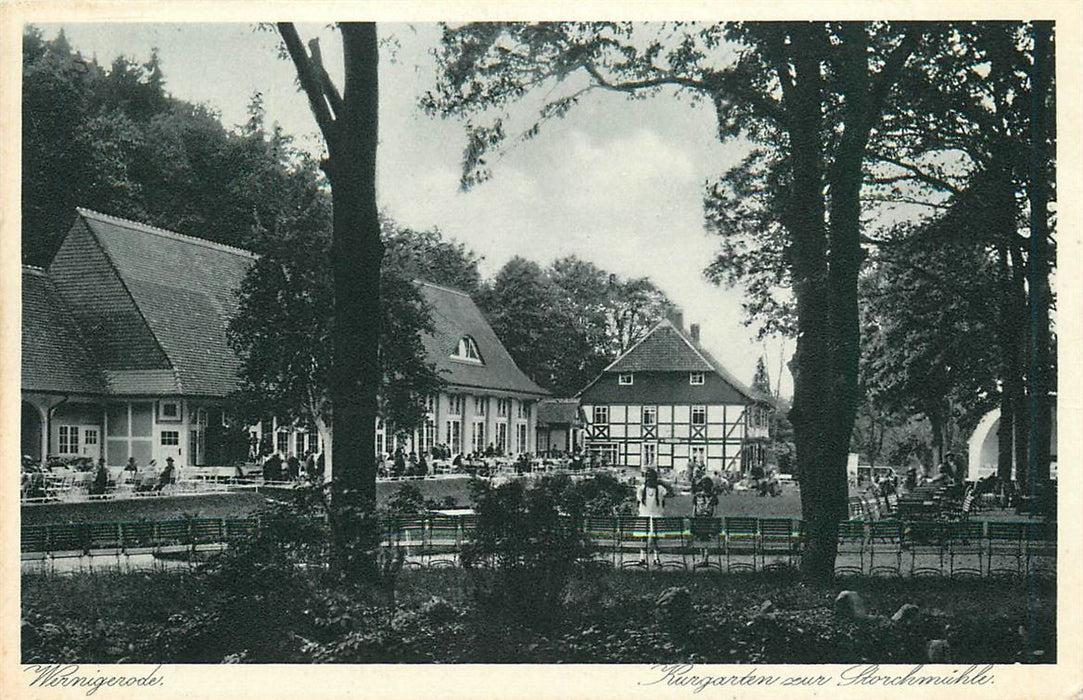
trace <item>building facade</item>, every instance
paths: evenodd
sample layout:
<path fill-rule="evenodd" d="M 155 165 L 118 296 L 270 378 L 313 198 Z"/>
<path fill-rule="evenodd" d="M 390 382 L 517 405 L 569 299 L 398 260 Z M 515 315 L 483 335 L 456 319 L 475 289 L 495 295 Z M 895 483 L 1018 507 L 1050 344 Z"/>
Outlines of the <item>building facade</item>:
<path fill-rule="evenodd" d="M 47 269 L 24 267 L 22 275 L 23 320 L 21 453 L 36 461 L 50 457 L 104 459 L 111 466 L 122 466 L 132 457 L 140 466 L 172 457 L 178 467 L 221 464 L 212 437 L 228 428 L 229 418 L 224 409 L 227 397 L 239 387 L 240 361 L 227 342 L 227 324 L 237 308 L 237 291 L 255 256 L 247 251 L 79 208 L 73 224 Z M 534 451 L 535 402 L 546 394 L 520 372 L 468 295 L 425 283 L 421 290 L 432 308 L 436 334 L 422 338 L 427 354 L 448 383 L 446 391 L 429 399 L 429 421 L 407 438 L 413 449 L 426 449 L 437 443 L 460 446 L 466 451 L 475 444 L 503 444 L 510 453 Z M 253 454 L 267 447 L 285 457 L 322 451 L 317 431 L 271 418 L 249 428 Z M 387 450 L 394 433 L 380 424 L 376 448 Z"/>
<path fill-rule="evenodd" d="M 610 365 L 579 394 L 581 414 L 585 427 L 585 448 L 606 463 L 621 467 L 689 470 L 698 465 L 711 472 L 749 472 L 764 465 L 770 403 L 737 380 L 699 345 L 698 327 L 694 324 L 688 336 L 677 321 L 664 320 Z"/>
<path fill-rule="evenodd" d="M 377 427 L 377 452 L 390 453 L 398 446 L 411 453 L 430 454 L 434 445 L 446 446 L 452 455 L 492 452 L 504 455 L 534 454 L 537 450 L 535 435 L 538 415 L 537 402 L 548 395 L 519 369 L 471 297 L 463 292 L 427 282 L 419 282 L 421 293 L 431 309 L 434 332 L 422 338 L 428 360 L 433 363 L 447 386 L 437 395 L 428 397 L 426 419 L 420 428 L 404 433 L 382 423 Z"/>
<path fill-rule="evenodd" d="M 222 400 L 238 386 L 239 361 L 227 345 L 225 324 L 236 305 L 235 292 L 254 257 L 250 252 L 81 209 L 47 269 L 23 269 L 22 452 L 36 461 L 49 456 L 104 458 L 109 466 L 122 466 L 130 457 L 143 466 L 153 459 L 162 466 L 170 456 L 178 466 L 212 463 L 207 436 L 223 426 Z"/>

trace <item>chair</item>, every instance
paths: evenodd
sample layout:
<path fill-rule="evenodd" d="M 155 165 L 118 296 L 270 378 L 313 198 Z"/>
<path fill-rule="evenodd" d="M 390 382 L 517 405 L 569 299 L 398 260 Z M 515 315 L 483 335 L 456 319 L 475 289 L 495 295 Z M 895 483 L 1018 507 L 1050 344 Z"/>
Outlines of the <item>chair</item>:
<path fill-rule="evenodd" d="M 848 500 L 849 520 L 863 520 L 865 515 L 864 510 L 864 501 L 859 497 L 849 497 Z"/>
<path fill-rule="evenodd" d="M 423 559 L 427 557 L 426 564 L 431 568 L 441 568 L 452 567 L 456 565 L 461 546 L 460 522 L 458 518 L 445 516 L 433 516 L 427 520 L 427 535 L 421 551 Z"/>
<path fill-rule="evenodd" d="M 156 523 L 148 521 L 120 523 L 120 534 L 124 554 L 127 555 L 152 553 L 156 550 L 158 541 Z"/>
<path fill-rule="evenodd" d="M 232 542 L 250 537 L 256 534 L 258 530 L 258 522 L 256 518 L 227 518 L 224 522 L 224 534 L 227 541 Z"/>
<path fill-rule="evenodd" d="M 1024 568 L 1024 559 L 1026 554 L 1024 522 L 1002 522 L 990 521 L 987 525 L 986 540 L 987 574 L 992 577 L 1017 577 L 1022 575 Z M 994 558 L 1014 560 L 1014 567 L 1008 568 Z"/>
<path fill-rule="evenodd" d="M 600 559 L 596 556 L 595 561 L 606 566 L 615 566 L 618 553 L 618 519 L 611 517 L 584 517 L 582 524 L 582 531 L 594 547 L 597 554 L 601 555 Z"/>
<path fill-rule="evenodd" d="M 63 524 L 55 524 L 48 526 L 47 550 L 52 558 L 68 556 L 81 556 L 89 551 L 89 531 L 85 523 L 65 523 Z"/>
<path fill-rule="evenodd" d="M 40 553 L 44 554 L 47 550 L 48 530 L 48 526 L 44 525 L 25 525 L 21 527 L 21 553 Z"/>
<path fill-rule="evenodd" d="M 944 572 L 944 562 L 946 543 L 944 524 L 936 521 L 916 521 L 907 524 L 904 534 L 903 547 L 910 552 L 911 558 L 910 575 L 915 577 L 922 576 L 942 576 Z M 918 563 L 919 556 L 927 559 L 919 567 Z M 930 556 L 934 557 L 931 564 L 928 560 Z"/>
<path fill-rule="evenodd" d="M 162 552 L 169 549 L 175 551 L 182 548 L 186 548 L 192 544 L 189 521 L 185 520 L 158 521 L 155 525 L 155 552 Z"/>
<path fill-rule="evenodd" d="M 190 530 L 192 550 L 196 551 L 200 549 L 220 549 L 226 540 L 225 533 L 225 523 L 223 519 L 217 518 L 197 518 L 190 521 Z"/>
<path fill-rule="evenodd" d="M 722 518 L 711 517 L 709 518 L 694 518 L 690 520 L 690 530 L 692 537 L 691 546 L 694 551 L 706 550 L 706 557 L 701 560 L 697 559 L 692 566 L 693 570 L 700 568 L 722 570 L 721 558 L 724 551 L 724 530 Z"/>
<path fill-rule="evenodd" d="M 685 524 L 685 519 L 681 517 L 661 517 L 654 520 L 654 533 L 658 555 L 662 568 L 675 568 L 684 570 L 688 568 L 687 562 L 688 556 L 692 551 L 690 544 L 690 534 Z"/>
<path fill-rule="evenodd" d="M 426 539 L 426 523 L 424 518 L 413 516 L 411 517 L 402 517 L 394 519 L 390 536 L 394 546 L 403 548 L 407 557 L 404 562 L 404 567 L 411 566 L 420 568 L 424 565 L 420 558 L 410 559 L 411 554 L 417 557 L 423 556 Z"/>
<path fill-rule="evenodd" d="M 981 578 L 983 571 L 983 540 L 984 528 L 982 522 L 954 522 L 945 524 L 949 562 L 949 577 L 954 578 Z M 956 565 L 961 558 L 962 564 Z"/>
<path fill-rule="evenodd" d="M 869 553 L 869 575 L 890 575 L 901 576 L 902 549 L 904 526 L 902 522 L 894 520 L 885 520 L 868 523 L 868 535 L 867 546 Z M 888 563 L 878 563 L 884 561 Z"/>
<path fill-rule="evenodd" d="M 726 517 L 724 522 L 725 538 L 725 550 L 727 566 L 727 572 L 756 571 L 756 558 L 758 551 L 758 519 L 750 517 Z M 742 556 L 751 556 L 751 562 L 743 561 L 734 561 L 734 557 Z"/>
<path fill-rule="evenodd" d="M 764 518 L 759 520 L 759 546 L 761 562 L 764 570 L 793 566 L 796 554 L 795 539 L 793 535 L 793 527 L 791 519 L 775 518 Z M 775 560 L 768 564 L 768 556 L 774 556 Z M 777 558 L 781 555 L 783 557 L 782 562 Z"/>
<path fill-rule="evenodd" d="M 1036 577 L 1056 580 L 1057 530 L 1055 522 L 1027 522 L 1024 527 L 1026 552 L 1026 570 L 1028 574 Z"/>
<path fill-rule="evenodd" d="M 645 547 L 648 541 L 650 522 L 650 518 L 635 516 L 619 516 L 617 526 L 617 538 L 618 564 L 619 568 L 639 567 L 643 569 L 647 567 Z M 625 561 L 625 554 L 630 551 L 634 552 L 637 558 L 632 561 Z"/>
<path fill-rule="evenodd" d="M 114 522 L 110 523 L 87 523 L 87 535 L 88 549 L 92 550 L 97 554 L 111 554 L 120 555 L 123 551 L 123 540 L 120 523 Z"/>
<path fill-rule="evenodd" d="M 863 575 L 865 570 L 866 534 L 867 525 L 864 521 L 856 520 L 847 520 L 839 523 L 837 539 L 837 554 L 835 566 L 835 573 L 842 576 L 853 575 L 858 576 Z M 856 557 L 856 565 L 852 563 Z"/>

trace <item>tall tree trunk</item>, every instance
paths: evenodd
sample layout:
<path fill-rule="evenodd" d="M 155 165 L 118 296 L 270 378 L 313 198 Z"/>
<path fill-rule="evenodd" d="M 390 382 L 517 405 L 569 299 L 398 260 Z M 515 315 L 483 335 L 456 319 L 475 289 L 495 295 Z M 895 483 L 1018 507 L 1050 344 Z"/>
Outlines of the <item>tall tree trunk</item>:
<path fill-rule="evenodd" d="M 375 430 L 379 384 L 378 339 L 381 320 L 380 279 L 383 245 L 380 236 L 375 183 L 378 124 L 378 44 L 375 23 L 341 23 L 346 75 L 341 107 L 326 169 L 332 187 L 334 234 L 332 247 L 335 299 L 334 358 L 332 394 L 333 430 L 337 442 L 333 457 L 332 514 L 335 559 L 338 570 L 346 576 L 368 578 L 375 572 L 376 529 L 375 525 L 376 493 Z"/>
<path fill-rule="evenodd" d="M 1052 22 L 1036 20 L 1033 24 L 1034 54 L 1031 75 L 1030 166 L 1028 190 L 1030 202 L 1030 243 L 1028 273 L 1030 297 L 1029 369 L 1028 374 L 1030 409 L 1028 432 L 1028 485 L 1032 493 L 1043 490 L 1050 477 L 1050 448 L 1052 423 L 1050 394 L 1055 384 L 1051 381 L 1051 359 L 1049 314 L 1051 303 L 1049 280 L 1049 225 L 1048 210 L 1051 178 L 1047 170 L 1050 166 L 1051 154 L 1047 137 L 1049 132 L 1047 100 L 1051 90 L 1053 66 Z"/>
<path fill-rule="evenodd" d="M 1027 341 L 1027 292 L 1025 284 L 1026 264 L 1023 259 L 1023 253 L 1018 244 L 1014 244 L 1009 248 L 1012 262 L 1012 289 L 1009 303 L 1012 305 L 1014 319 L 1011 325 L 1016 351 L 1018 380 L 1014 388 L 1013 402 L 1015 466 L 1015 479 L 1017 484 L 1024 485 L 1028 482 L 1029 464 L 1029 423 L 1030 409 L 1027 397 L 1028 381 L 1025 370 L 1028 365 L 1029 349 Z"/>
<path fill-rule="evenodd" d="M 380 277 L 383 248 L 380 234 L 375 186 L 378 127 L 378 43 L 375 23 L 340 23 L 345 67 L 343 93 L 339 94 L 324 69 L 317 41 L 310 42 L 311 57 L 305 50 L 292 23 L 279 23 L 279 30 L 328 147 L 329 157 L 323 165 L 332 189 L 333 217 L 332 264 L 334 294 L 333 355 L 331 377 L 332 431 L 336 442 L 331 459 L 331 492 L 332 567 L 341 575 L 354 580 L 372 580 L 376 572 L 377 529 L 375 520 L 376 492 L 375 427 L 380 379 L 378 345 L 381 314 Z"/>
<path fill-rule="evenodd" d="M 1000 300 L 998 337 L 1001 359 L 1000 370 L 1001 386 L 1000 409 L 1000 421 L 997 433 L 998 446 L 997 465 L 997 477 L 1003 484 L 1013 479 L 1013 458 L 1015 426 L 1015 410 L 1022 384 L 1018 353 L 1018 335 L 1013 299 L 1012 273 L 1008 261 L 1008 248 L 1015 236 L 1014 217 L 1014 202 L 1007 208 L 1008 220 L 1008 229 L 1005 233 L 1004 240 L 998 247 L 1000 282 Z"/>
<path fill-rule="evenodd" d="M 839 441 L 835 435 L 835 412 L 830 408 L 836 395 L 829 314 L 831 301 L 826 258 L 827 238 L 823 190 L 824 162 L 821 140 L 822 114 L 821 36 L 817 36 L 816 25 L 798 25 L 792 33 L 794 49 L 794 82 L 786 101 L 794 169 L 785 208 L 785 223 L 793 238 L 791 260 L 799 333 L 793 360 L 794 402 L 789 416 L 793 426 L 801 489 L 802 514 L 807 526 L 807 539 L 801 566 L 806 577 L 825 578 L 833 575 L 838 523 L 846 514 L 846 450 L 838 454 Z"/>

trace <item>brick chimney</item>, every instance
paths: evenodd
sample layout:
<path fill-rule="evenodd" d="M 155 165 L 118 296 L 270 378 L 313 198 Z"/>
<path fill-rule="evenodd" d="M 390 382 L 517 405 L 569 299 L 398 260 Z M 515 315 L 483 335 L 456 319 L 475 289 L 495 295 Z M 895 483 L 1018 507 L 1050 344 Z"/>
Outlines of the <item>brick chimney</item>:
<path fill-rule="evenodd" d="M 693 343 L 698 346 L 700 343 L 700 326 L 697 322 L 690 325 L 690 336 Z"/>
<path fill-rule="evenodd" d="M 677 328 L 683 330 L 684 327 L 683 322 L 683 312 L 678 308 L 673 308 L 667 315 L 668 320 Z"/>

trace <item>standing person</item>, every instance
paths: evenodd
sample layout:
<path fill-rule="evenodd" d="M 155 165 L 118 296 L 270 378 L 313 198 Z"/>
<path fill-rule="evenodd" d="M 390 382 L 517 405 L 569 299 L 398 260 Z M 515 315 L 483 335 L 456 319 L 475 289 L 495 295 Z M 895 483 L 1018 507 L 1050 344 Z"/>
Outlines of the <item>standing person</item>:
<path fill-rule="evenodd" d="M 692 533 L 695 540 L 701 544 L 702 560 L 693 566 L 704 566 L 708 565 L 709 543 L 716 536 L 714 516 L 718 500 L 713 481 L 705 476 L 696 483 L 693 490 Z"/>
<path fill-rule="evenodd" d="M 287 476 L 289 481 L 296 481 L 299 475 L 300 469 L 300 461 L 296 455 L 290 455 L 287 460 Z"/>
<path fill-rule="evenodd" d="M 673 492 L 668 486 L 659 480 L 657 470 L 649 467 L 644 474 L 644 484 L 639 490 L 637 494 L 639 516 L 648 518 L 648 532 L 646 540 L 641 556 L 640 563 L 646 566 L 649 549 L 653 548 L 655 565 L 660 566 L 661 564 L 655 531 L 655 520 L 664 516 L 665 498 Z"/>

